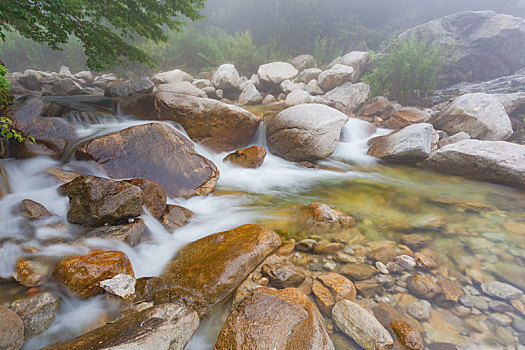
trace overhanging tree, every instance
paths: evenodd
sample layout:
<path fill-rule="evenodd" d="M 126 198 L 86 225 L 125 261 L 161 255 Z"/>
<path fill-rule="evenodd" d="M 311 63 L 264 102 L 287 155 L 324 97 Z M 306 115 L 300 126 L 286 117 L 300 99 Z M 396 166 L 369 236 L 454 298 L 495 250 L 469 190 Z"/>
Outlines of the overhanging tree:
<path fill-rule="evenodd" d="M 6 31 L 17 31 L 25 37 L 57 50 L 73 36 L 82 42 L 87 59 L 87 67 L 99 71 L 131 61 L 153 65 L 154 61 L 148 54 L 133 45 L 134 38 L 141 37 L 157 42 L 166 41 L 168 37 L 164 29 L 177 30 L 188 20 L 194 21 L 203 18 L 200 12 L 204 5 L 204 0 L 0 0 L 0 38 L 4 40 Z"/>

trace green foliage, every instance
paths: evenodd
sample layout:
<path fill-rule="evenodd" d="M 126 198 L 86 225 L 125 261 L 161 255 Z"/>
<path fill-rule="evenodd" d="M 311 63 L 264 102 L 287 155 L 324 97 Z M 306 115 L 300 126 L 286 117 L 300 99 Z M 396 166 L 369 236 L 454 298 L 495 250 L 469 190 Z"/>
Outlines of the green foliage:
<path fill-rule="evenodd" d="M 371 88 L 371 93 L 373 96 L 384 95 L 388 96 L 391 100 L 396 100 L 402 104 L 408 103 L 415 93 L 420 97 L 426 97 L 428 92 L 434 88 L 439 81 L 439 75 L 442 70 L 445 61 L 450 52 L 446 49 L 428 42 L 418 40 L 413 36 L 398 41 L 389 48 L 388 54 L 372 55 L 373 70 L 362 78 L 362 81 L 368 83 Z"/>
<path fill-rule="evenodd" d="M 31 142 L 36 143 L 35 139 L 31 136 L 24 133 L 17 129 L 11 119 L 7 117 L 0 117 L 0 136 L 4 137 L 8 140 L 13 139 L 19 142 L 23 142 L 27 137 Z"/>
<path fill-rule="evenodd" d="M 113 66 L 125 64 L 128 60 L 153 65 L 154 61 L 148 53 L 134 46 L 133 42 L 140 36 L 156 43 L 168 40 L 165 28 L 175 31 L 185 22 L 180 18 L 195 20 L 203 18 L 199 11 L 204 5 L 204 0 L 111 0 L 5 0 L 0 2 L 0 38 L 5 40 L 5 33 L 9 31 L 18 31 L 22 36 L 47 45 L 54 50 L 59 50 L 73 37 L 79 38 L 87 58 L 87 66 L 95 70 L 102 70 Z"/>
<path fill-rule="evenodd" d="M 0 65 L 0 116 L 4 115 L 7 107 L 12 101 L 13 97 L 9 94 L 10 83 L 5 76 L 9 70 L 6 68 L 1 64 Z"/>
<path fill-rule="evenodd" d="M 322 38 L 318 36 L 315 41 L 313 50 L 312 54 L 316 59 L 317 63 L 319 67 L 326 67 L 336 58 L 344 55 L 344 50 L 335 39 Z"/>

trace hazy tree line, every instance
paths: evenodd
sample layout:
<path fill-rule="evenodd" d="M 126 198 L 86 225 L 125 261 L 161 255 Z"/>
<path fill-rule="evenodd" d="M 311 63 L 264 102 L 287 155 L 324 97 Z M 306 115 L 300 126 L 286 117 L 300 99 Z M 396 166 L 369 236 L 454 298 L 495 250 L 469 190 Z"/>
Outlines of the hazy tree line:
<path fill-rule="evenodd" d="M 130 71 L 143 73 L 155 69 L 164 69 L 179 67 L 195 73 L 228 61 L 235 64 L 246 73 L 254 70 L 259 64 L 272 60 L 285 60 L 302 53 L 312 53 L 323 65 L 348 50 L 376 50 L 405 29 L 451 13 L 466 10 L 491 10 L 525 17 L 525 0 L 299 0 L 206 0 L 206 20 L 189 25 L 181 32 L 171 31 L 168 43 L 155 44 L 141 39 L 134 44 L 146 50 L 157 60 L 157 67 L 153 68 L 138 64 L 118 69 L 121 73 Z M 86 59 L 82 52 L 82 46 L 78 41 L 72 40 L 64 46 L 62 52 L 54 52 L 45 46 L 36 44 L 13 33 L 8 33 L 5 43 L 0 43 L 0 55 L 10 69 L 18 71 L 28 69 L 56 70 L 63 64 L 67 64 L 74 70 L 83 70 Z"/>

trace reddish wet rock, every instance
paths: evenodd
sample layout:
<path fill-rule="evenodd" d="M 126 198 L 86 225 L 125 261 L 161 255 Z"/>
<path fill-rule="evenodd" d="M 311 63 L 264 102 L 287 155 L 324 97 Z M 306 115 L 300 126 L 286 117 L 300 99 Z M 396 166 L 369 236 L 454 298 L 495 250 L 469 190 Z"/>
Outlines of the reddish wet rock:
<path fill-rule="evenodd" d="M 420 332 L 405 321 L 394 321 L 389 324 L 391 328 L 395 334 L 399 343 L 407 350 L 420 350 L 424 349 L 424 342 Z"/>
<path fill-rule="evenodd" d="M 441 289 L 431 276 L 424 274 L 416 274 L 408 280 L 408 289 L 415 295 L 421 298 L 427 299 L 431 299 L 441 292 Z"/>
<path fill-rule="evenodd" d="M 343 276 L 336 273 L 328 273 L 317 276 L 313 281 L 312 290 L 319 308 L 321 312 L 327 315 L 330 315 L 332 307 L 339 301 L 344 299 L 354 301 L 356 301 L 357 291 L 352 281 Z"/>
<path fill-rule="evenodd" d="M 266 264 L 262 266 L 262 275 L 268 278 L 270 282 L 271 286 L 281 289 L 286 288 L 294 287 L 298 287 L 302 284 L 306 277 L 305 272 L 301 269 L 290 263 L 285 262 L 283 263 L 278 263 Z"/>
<path fill-rule="evenodd" d="M 245 149 L 240 149 L 228 155 L 224 159 L 224 161 L 246 168 L 259 168 L 263 163 L 267 153 L 263 147 L 257 146 L 253 146 Z"/>
<path fill-rule="evenodd" d="M 190 219 L 194 216 L 194 213 L 190 210 L 186 208 L 180 206 L 168 204 L 165 209 L 160 221 L 166 229 L 170 232 L 187 224 Z"/>
<path fill-rule="evenodd" d="M 165 192 L 160 185 L 152 181 L 144 179 L 133 179 L 124 181 L 140 188 L 144 194 L 144 204 L 152 216 L 157 219 L 161 218 L 165 210 L 167 197 Z"/>
<path fill-rule="evenodd" d="M 66 285 L 77 295 L 83 298 L 88 298 L 99 294 L 103 294 L 104 290 L 100 288 L 99 283 L 104 280 L 110 279 L 119 274 L 125 274 L 134 276 L 133 268 L 128 258 L 123 252 L 117 251 L 111 251 L 95 250 L 84 256 L 76 256 L 68 257 L 60 261 L 55 267 L 53 271 L 53 275 L 54 279 Z"/>

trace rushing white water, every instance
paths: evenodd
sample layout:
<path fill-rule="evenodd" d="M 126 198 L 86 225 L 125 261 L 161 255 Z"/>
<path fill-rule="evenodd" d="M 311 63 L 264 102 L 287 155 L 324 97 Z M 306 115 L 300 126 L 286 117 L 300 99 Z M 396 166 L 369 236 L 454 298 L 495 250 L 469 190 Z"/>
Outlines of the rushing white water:
<path fill-rule="evenodd" d="M 385 134 L 384 130 L 373 133 L 369 123 L 351 119 L 345 127 L 340 144 L 332 157 L 321 164 L 345 171 L 335 171 L 306 168 L 268 153 L 263 165 L 257 169 L 245 169 L 222 161 L 227 153 L 216 154 L 199 145 L 195 145 L 197 151 L 212 160 L 220 170 L 220 178 L 216 188 L 241 191 L 247 195 L 212 195 L 187 199 L 170 198 L 168 202 L 186 207 L 197 214 L 188 225 L 170 233 L 147 212 L 141 216 L 152 239 L 133 248 L 122 242 L 102 239 L 86 239 L 86 245 L 44 244 L 52 238 L 71 238 L 71 233 L 66 218 L 68 199 L 58 193 L 56 180 L 45 171 L 61 163 L 43 157 L 24 160 L 6 160 L 0 162 L 9 183 L 10 193 L 0 200 L 0 213 L 2 220 L 0 227 L 0 241 L 13 240 L 39 248 L 39 255 L 58 258 L 73 254 L 83 254 L 94 248 L 124 251 L 131 260 L 136 277 L 160 275 L 163 267 L 182 246 L 207 235 L 263 220 L 265 213 L 258 208 L 254 199 L 250 194 L 298 193 L 321 181 L 346 179 L 371 175 L 353 171 L 350 163 L 372 163 L 374 159 L 366 155 L 367 141 L 370 137 Z M 83 300 L 67 295 L 62 295 L 63 300 L 61 309 L 51 328 L 25 345 L 25 349 L 37 349 L 58 340 L 64 340 L 79 334 L 105 311 L 103 298 Z M 132 120 L 119 115 L 113 119 L 109 118 L 102 123 L 88 126 L 84 123 L 78 123 L 77 133 L 80 140 L 85 140 L 133 126 L 151 122 Z M 25 227 L 25 220 L 15 212 L 22 199 L 31 199 L 43 205 L 55 215 L 47 221 L 39 221 L 32 227 Z M 0 249 L 0 277 L 8 277 L 13 273 L 15 260 L 24 254 L 16 244 L 6 243 Z M 187 348 L 197 350 L 212 348 L 214 339 L 205 335 L 206 324 L 215 323 L 212 319 L 202 326 Z M 70 168 L 81 168 L 94 175 L 105 176 L 98 168 L 87 163 L 71 160 Z M 262 126 L 252 143 L 266 147 L 264 128 Z M 172 123 L 165 123 L 178 128 L 183 133 L 181 129 Z"/>

